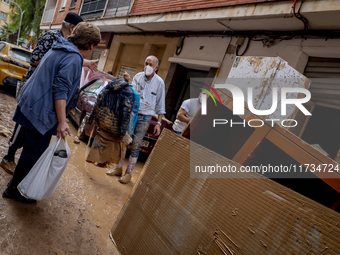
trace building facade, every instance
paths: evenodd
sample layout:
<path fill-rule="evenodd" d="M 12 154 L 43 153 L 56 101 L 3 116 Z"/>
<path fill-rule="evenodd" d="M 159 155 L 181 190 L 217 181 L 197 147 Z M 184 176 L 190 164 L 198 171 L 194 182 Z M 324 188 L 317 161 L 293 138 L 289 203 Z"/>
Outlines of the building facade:
<path fill-rule="evenodd" d="M 60 28 L 61 24 L 65 17 L 67 13 L 72 12 L 76 13 L 80 15 L 85 19 L 88 17 L 81 14 L 87 13 L 87 11 L 80 12 L 83 10 L 89 5 L 89 1 L 73 0 L 47 0 L 46 3 L 45 8 L 40 27 L 44 31 L 46 31 Z M 105 33 L 105 31 L 101 33 L 103 39 L 95 49 L 93 54 L 87 58 L 92 59 L 98 59 L 98 66 L 100 70 L 103 70 L 105 63 L 109 47 L 111 43 L 113 35 L 112 33 Z M 92 0 L 91 5 L 94 4 Z M 97 2 L 95 4 L 97 7 Z"/>
<path fill-rule="evenodd" d="M 2 0 L 0 3 L 0 27 L 1 27 L 6 24 L 4 23 L 7 22 L 8 24 L 8 20 L 9 4 L 9 0 Z"/>

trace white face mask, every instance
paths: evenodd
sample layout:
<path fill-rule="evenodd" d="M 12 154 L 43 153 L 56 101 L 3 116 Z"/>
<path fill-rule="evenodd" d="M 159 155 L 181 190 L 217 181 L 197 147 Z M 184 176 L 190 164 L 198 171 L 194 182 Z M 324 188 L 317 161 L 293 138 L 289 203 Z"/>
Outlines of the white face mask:
<path fill-rule="evenodd" d="M 144 67 L 144 71 L 147 76 L 149 76 L 153 73 L 154 69 L 150 66 L 148 65 Z"/>

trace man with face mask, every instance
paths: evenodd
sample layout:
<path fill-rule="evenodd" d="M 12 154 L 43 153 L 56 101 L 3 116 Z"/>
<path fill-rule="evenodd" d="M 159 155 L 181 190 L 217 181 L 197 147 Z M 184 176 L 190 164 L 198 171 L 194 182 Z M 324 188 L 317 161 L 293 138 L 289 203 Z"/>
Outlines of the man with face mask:
<path fill-rule="evenodd" d="M 136 74 L 133 79 L 132 86 L 139 95 L 140 99 L 140 109 L 139 107 L 137 122 L 132 137 L 131 154 L 129 158 L 129 163 L 125 174 L 123 177 L 122 175 L 122 165 L 113 171 L 110 171 L 110 175 L 121 176 L 119 181 L 124 184 L 128 183 L 131 179 L 132 172 L 138 158 L 140 146 L 146 132 L 148 130 L 149 124 L 154 114 L 158 114 L 158 121 L 154 128 L 154 133 L 157 137 L 161 131 L 161 122 L 162 118 L 165 113 L 165 87 L 163 79 L 155 73 L 158 68 L 158 59 L 154 56 L 148 56 L 145 61 L 144 66 L 144 71 Z"/>
<path fill-rule="evenodd" d="M 184 101 L 183 102 L 177 114 L 176 119 L 174 123 L 172 128 L 175 133 L 180 134 L 182 133 L 190 121 L 190 120 L 196 113 L 200 108 L 201 104 L 201 96 L 203 92 L 201 92 L 198 98 L 194 98 L 188 99 Z"/>

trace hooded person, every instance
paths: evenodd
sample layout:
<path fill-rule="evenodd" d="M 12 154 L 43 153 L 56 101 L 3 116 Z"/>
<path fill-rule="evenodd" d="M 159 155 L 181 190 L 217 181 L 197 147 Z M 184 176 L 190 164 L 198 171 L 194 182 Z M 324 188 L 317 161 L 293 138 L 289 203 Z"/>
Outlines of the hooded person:
<path fill-rule="evenodd" d="M 30 61 L 30 66 L 26 74 L 23 78 L 19 90 L 19 92 L 29 78 L 30 78 L 41 62 L 46 53 L 52 48 L 53 43 L 57 41 L 59 37 L 68 38 L 77 24 L 84 20 L 77 14 L 72 12 L 69 12 L 62 23 L 60 29 L 51 30 L 44 33 L 39 39 L 35 48 L 32 53 Z M 7 154 L 5 155 L 0 163 L 1 167 L 9 174 L 13 174 L 14 170 L 16 166 L 15 161 L 15 155 L 17 150 L 21 148 L 23 143 L 24 137 L 21 131 L 20 132 L 21 126 L 16 124 L 14 129 L 13 134 L 9 141 L 9 146 Z M 83 66 L 91 69 L 89 70 L 96 71 L 97 69 L 96 60 L 91 60 L 83 59 Z"/>
<path fill-rule="evenodd" d="M 95 124 L 99 129 L 94 140 L 90 151 L 86 160 L 104 166 L 108 164 L 120 165 L 123 162 L 126 150 L 126 146 L 133 140 L 131 138 L 127 133 L 130 123 L 132 110 L 135 98 L 134 92 L 127 82 L 120 79 L 116 79 L 108 83 L 108 84 L 98 96 L 97 100 L 89 119 L 89 124 L 95 123 Z"/>
<path fill-rule="evenodd" d="M 81 21 L 74 29 L 68 40 L 63 37 L 59 37 L 53 45 L 51 50 L 47 52 L 37 68 L 25 85 L 19 95 L 17 108 L 13 117 L 14 121 L 21 125 L 21 129 L 25 138 L 23 142 L 23 149 L 16 167 L 12 178 L 3 194 L 3 197 L 12 199 L 26 203 L 33 203 L 37 201 L 22 196 L 16 187 L 25 177 L 49 145 L 52 135 L 56 135 L 63 138 L 70 134 L 70 130 L 66 120 L 66 116 L 78 87 L 84 58 L 88 57 L 93 51 L 95 46 L 99 43 L 101 38 L 99 29 L 95 26 Z"/>

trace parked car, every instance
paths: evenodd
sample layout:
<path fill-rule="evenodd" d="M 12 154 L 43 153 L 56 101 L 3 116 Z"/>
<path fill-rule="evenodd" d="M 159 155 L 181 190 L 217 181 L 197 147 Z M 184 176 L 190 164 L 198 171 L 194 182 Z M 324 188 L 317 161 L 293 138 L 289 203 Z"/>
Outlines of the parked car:
<path fill-rule="evenodd" d="M 115 79 L 114 77 L 104 72 L 100 71 L 93 73 L 87 73 L 90 71 L 86 69 L 82 76 L 81 85 L 83 81 L 87 84 L 80 86 L 79 90 L 75 97 L 73 102 L 73 106 L 69 113 L 69 117 L 70 117 L 78 124 L 78 128 L 77 135 L 80 140 L 86 140 L 90 135 L 94 125 L 90 125 L 88 122 L 88 119 L 96 102 L 98 96 L 103 89 L 111 80 Z M 153 116 L 148 129 L 143 140 L 140 148 L 140 152 L 146 154 L 150 154 L 152 149 L 157 141 L 158 137 L 153 134 L 154 127 L 157 123 L 157 115 Z M 165 128 L 172 130 L 172 123 L 163 117 L 162 122 L 161 130 Z M 91 137 L 95 137 L 95 133 Z"/>
<path fill-rule="evenodd" d="M 16 87 L 18 81 L 21 81 L 23 75 L 25 75 L 28 70 L 30 63 L 31 53 L 30 51 L 12 44 L 6 42 L 0 41 L 0 84 L 6 86 L 11 86 Z"/>

